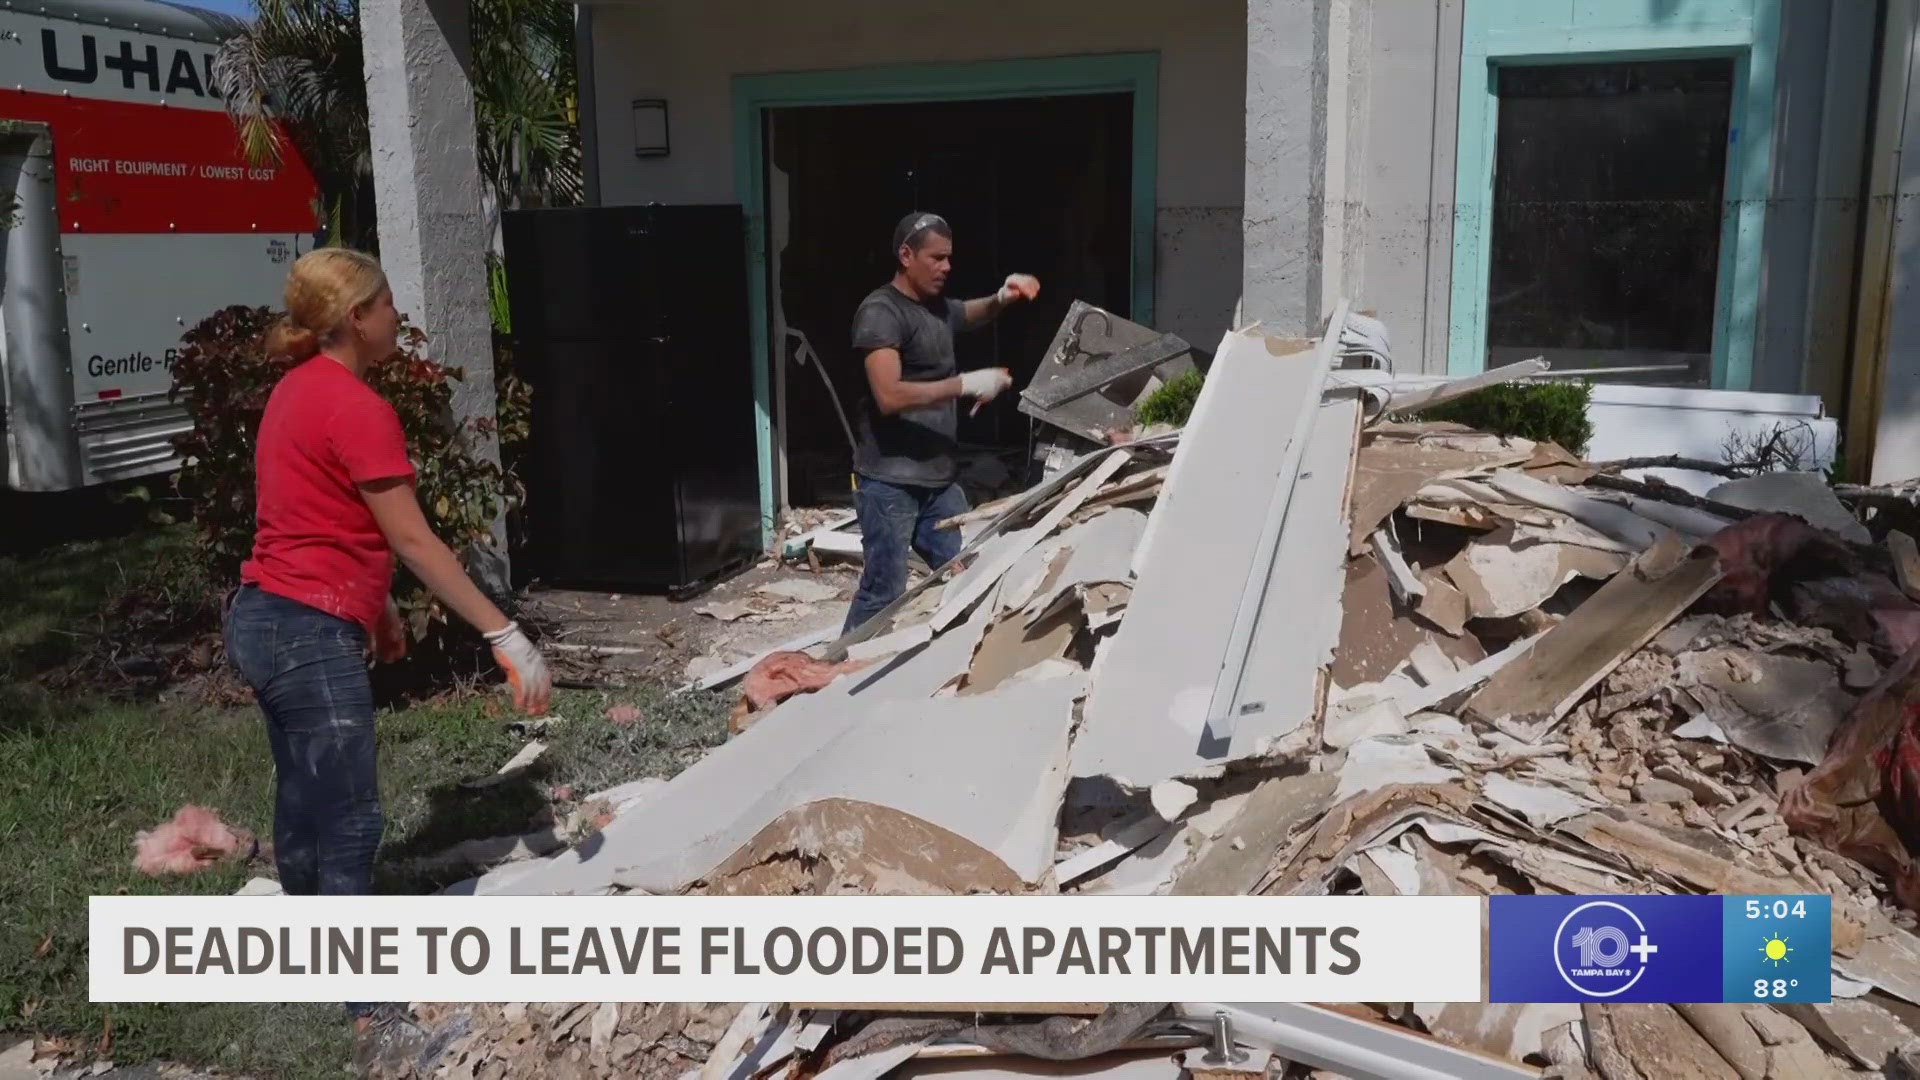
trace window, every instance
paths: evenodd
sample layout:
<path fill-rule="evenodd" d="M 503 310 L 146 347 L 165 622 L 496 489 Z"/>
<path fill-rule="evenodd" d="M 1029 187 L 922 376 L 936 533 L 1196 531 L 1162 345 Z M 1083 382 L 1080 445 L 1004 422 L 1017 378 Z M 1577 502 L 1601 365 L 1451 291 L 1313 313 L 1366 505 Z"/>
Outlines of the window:
<path fill-rule="evenodd" d="M 1730 58 L 1511 66 L 1495 69 L 1498 102 L 1487 320 L 1488 363 L 1495 366 L 1543 354 L 1556 370 L 1591 369 L 1598 380 L 1704 386 L 1710 382 L 1734 63 Z"/>

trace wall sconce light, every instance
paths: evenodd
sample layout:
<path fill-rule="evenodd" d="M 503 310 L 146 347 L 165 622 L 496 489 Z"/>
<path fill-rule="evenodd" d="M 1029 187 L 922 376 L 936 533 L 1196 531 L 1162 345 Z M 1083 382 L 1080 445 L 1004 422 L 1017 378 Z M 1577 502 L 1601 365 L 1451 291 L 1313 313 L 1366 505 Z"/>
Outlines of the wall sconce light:
<path fill-rule="evenodd" d="M 632 102 L 632 117 L 636 156 L 641 158 L 664 157 L 669 154 L 669 127 L 667 101 L 663 99 L 637 99 Z"/>

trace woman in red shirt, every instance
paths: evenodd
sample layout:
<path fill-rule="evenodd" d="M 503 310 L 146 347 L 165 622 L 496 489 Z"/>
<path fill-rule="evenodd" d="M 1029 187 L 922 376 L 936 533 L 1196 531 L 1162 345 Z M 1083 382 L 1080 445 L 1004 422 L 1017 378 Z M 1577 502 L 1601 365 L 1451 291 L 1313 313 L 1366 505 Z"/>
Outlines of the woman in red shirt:
<path fill-rule="evenodd" d="M 395 555 L 449 607 L 484 635 L 512 686 L 516 704 L 532 716 L 545 713 L 551 688 L 546 663 L 528 639 L 472 582 L 453 553 L 429 528 L 414 492 L 414 473 L 396 413 L 363 379 L 371 367 L 395 355 L 399 319 L 386 278 L 374 258 L 347 249 L 323 248 L 299 258 L 289 273 L 285 294 L 287 318 L 268 338 L 269 355 L 303 358 L 272 390 L 256 441 L 256 538 L 225 623 L 227 654 L 257 694 L 276 763 L 275 856 L 280 883 L 288 895 L 355 895 L 371 893 L 374 861 L 384 825 L 377 784 L 373 699 L 365 660 L 370 642 L 376 659 L 387 663 L 404 655 L 405 639 L 389 593 Z M 372 1014 L 372 1006 L 348 1005 L 357 1018 Z"/>

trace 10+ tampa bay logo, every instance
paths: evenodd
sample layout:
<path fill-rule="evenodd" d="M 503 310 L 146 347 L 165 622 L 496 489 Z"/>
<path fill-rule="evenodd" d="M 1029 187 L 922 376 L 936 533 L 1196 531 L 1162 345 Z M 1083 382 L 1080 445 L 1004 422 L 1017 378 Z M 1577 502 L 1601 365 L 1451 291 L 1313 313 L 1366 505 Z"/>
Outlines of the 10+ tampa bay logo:
<path fill-rule="evenodd" d="M 1721 900 L 1710 896 L 1494 896 L 1489 898 L 1488 956 L 1490 1002 L 1717 1002 L 1721 1000 Z"/>
<path fill-rule="evenodd" d="M 1631 908 L 1612 900 L 1589 900 L 1572 909 L 1560 922 L 1554 936 L 1554 962 L 1566 984 L 1581 996 L 1597 999 L 1616 998 L 1632 989 L 1647 973 L 1661 947 L 1649 936 L 1646 924 Z"/>

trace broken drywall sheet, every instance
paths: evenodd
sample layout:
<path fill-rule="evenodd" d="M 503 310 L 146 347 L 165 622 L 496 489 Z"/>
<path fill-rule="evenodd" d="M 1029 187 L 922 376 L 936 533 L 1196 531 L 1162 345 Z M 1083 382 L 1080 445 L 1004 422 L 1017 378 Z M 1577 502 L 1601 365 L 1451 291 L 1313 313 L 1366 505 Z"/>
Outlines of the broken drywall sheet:
<path fill-rule="evenodd" d="M 1146 813 L 1109 830 L 1104 839 L 1062 860 L 1055 865 L 1055 882 L 1062 887 L 1070 885 L 1146 845 L 1176 828 L 1165 817 L 1154 813 Z"/>
<path fill-rule="evenodd" d="M 1738 1074 L 1701 1035 L 1669 1005 L 1626 1002 L 1588 1003 L 1583 1008 L 1593 1046 L 1593 1058 L 1602 1077 L 1687 1077 L 1691 1080 L 1739 1080 Z"/>
<path fill-rule="evenodd" d="M 1321 694 L 1323 675 L 1341 635 L 1345 510 L 1360 403 L 1352 398 L 1324 402 L 1318 412 L 1293 491 L 1237 687 L 1231 686 L 1213 708 L 1229 710 L 1234 720 L 1228 756 L 1235 760 L 1266 755 L 1313 720 Z"/>
<path fill-rule="evenodd" d="M 480 894 L 593 894 L 607 889 L 628 851 L 653 851 L 667 837 L 696 838 L 722 828 L 747 809 L 749 800 L 772 789 L 801 762 L 871 715 L 888 715 L 887 704 L 925 699 L 963 673 L 990 619 L 983 607 L 970 622 L 916 649 L 834 680 L 821 690 L 794 696 L 776 706 L 744 733 L 719 746 L 672 779 L 645 806 L 617 817 L 601 832 L 598 841 L 568 849 L 508 881 L 481 883 Z"/>
<path fill-rule="evenodd" d="M 817 1074 L 816 1080 L 879 1080 L 913 1058 L 932 1039 L 928 1038 L 905 1042 L 862 1056 L 841 1059 Z"/>
<path fill-rule="evenodd" d="M 1427 590 L 1426 582 L 1408 562 L 1391 528 L 1382 526 L 1370 536 L 1370 547 L 1375 558 L 1388 573 L 1390 586 L 1396 601 L 1417 607 Z"/>
<path fill-rule="evenodd" d="M 1020 559 L 1021 555 L 1046 537 L 1033 527 L 1000 533 L 986 539 L 970 563 L 945 585 L 941 606 L 937 610 L 945 611 L 951 599 L 970 593 L 991 573 L 993 580 L 998 580 Z"/>
<path fill-rule="evenodd" d="M 1421 894 L 1421 875 L 1418 860 L 1410 852 L 1389 844 L 1383 844 L 1363 851 L 1361 857 L 1369 860 L 1387 881 L 1395 894 L 1406 896 Z"/>
<path fill-rule="evenodd" d="M 1327 800 L 1339 779 L 1332 773 L 1291 773 L 1264 781 L 1248 796 L 1239 815 L 1222 828 L 1175 881 L 1170 891 L 1175 895 L 1240 895 L 1250 893 L 1271 864 L 1274 854 L 1296 828 L 1316 819 L 1327 807 Z"/>
<path fill-rule="evenodd" d="M 1074 751 L 1075 775 L 1103 776 L 1141 788 L 1223 763 L 1228 747 L 1206 737 L 1205 727 L 1215 685 L 1234 627 L 1221 613 L 1238 610 L 1262 536 L 1274 487 L 1291 438 L 1308 434 L 1275 428 L 1273 417 L 1295 417 L 1316 397 L 1324 372 L 1312 350 L 1278 355 L 1280 346 L 1252 333 L 1229 333 L 1218 352 L 1135 557 L 1135 583 L 1128 614 L 1102 656 Z"/>
<path fill-rule="evenodd" d="M 893 632 L 850 645 L 847 650 L 847 660 L 857 662 L 873 660 L 896 655 L 926 644 L 933 639 L 931 624 L 921 622 Z"/>
<path fill-rule="evenodd" d="M 1867 544 L 1872 542 L 1871 534 L 1836 497 L 1826 479 L 1818 473 L 1781 471 L 1732 480 L 1714 487 L 1706 496 L 1711 500 L 1739 508 L 1763 512 L 1783 512 L 1800 518 L 1811 525 L 1834 533 L 1853 543 Z"/>
<path fill-rule="evenodd" d="M 1849 979 L 1870 984 L 1882 992 L 1913 1005 L 1920 1005 L 1920 938 L 1896 926 L 1882 912 L 1869 911 L 1867 919 L 1866 940 L 1856 956 L 1845 957 L 1835 954 L 1832 967 Z"/>
<path fill-rule="evenodd" d="M 1488 387 L 1531 377 L 1545 372 L 1550 365 L 1542 358 L 1538 357 L 1452 380 L 1435 380 L 1416 376 L 1400 380 L 1388 405 L 1388 411 L 1399 414 L 1413 413 L 1436 406 Z"/>
<path fill-rule="evenodd" d="M 1553 515 L 1558 519 L 1553 525 L 1542 525 L 1525 522 L 1508 522 L 1512 532 L 1512 543 L 1516 546 L 1538 543 L 1566 544 L 1629 556 L 1637 554 L 1639 549 L 1612 538 L 1570 517 L 1562 515 Z"/>
<path fill-rule="evenodd" d="M 1421 644 L 1432 641 L 1440 651 L 1460 664 L 1474 664 L 1486 656 L 1477 638 L 1436 633 L 1424 620 L 1399 614 L 1393 602 L 1386 572 L 1370 555 L 1348 561 L 1344 574 L 1338 642 L 1329 675 L 1332 685 L 1351 688 L 1386 680 Z M 1437 577 L 1427 577 L 1429 600 L 1436 595 L 1435 583 L 1457 597 L 1458 593 Z M 1464 622 L 1465 608 L 1463 599 L 1460 612 Z"/>
<path fill-rule="evenodd" d="M 1015 561 L 1003 578 L 997 602 L 1001 608 L 1021 609 L 1037 596 L 1051 594 L 1071 552 L 1065 545 L 1064 537 L 1056 535 L 1041 541 Z"/>
<path fill-rule="evenodd" d="M 1356 556 L 1365 549 L 1368 536 L 1420 490 L 1436 480 L 1526 462 L 1532 451 L 1502 447 L 1493 450 L 1461 449 L 1433 444 L 1420 438 L 1421 433 L 1438 430 L 1434 425 L 1388 425 L 1370 428 L 1368 441 L 1357 453 L 1354 470 L 1353 508 L 1348 531 L 1348 553 Z"/>
<path fill-rule="evenodd" d="M 1489 800 L 1514 812 L 1536 828 L 1544 829 L 1564 820 L 1596 808 L 1596 805 L 1554 786 L 1516 781 L 1499 772 L 1485 775 L 1483 793 Z"/>
<path fill-rule="evenodd" d="M 1099 514 L 1063 533 L 1062 541 L 1072 552 L 1055 587 L 1104 582 L 1124 582 L 1130 580 L 1130 566 L 1134 551 L 1144 534 L 1148 514 L 1135 509 L 1117 508 Z"/>
<path fill-rule="evenodd" d="M 1601 501 L 1614 503 L 1647 520 L 1678 532 L 1684 536 L 1697 541 L 1713 536 L 1733 523 L 1730 519 L 1690 507 L 1682 507 L 1665 501 L 1609 491 L 1597 497 Z"/>
<path fill-rule="evenodd" d="M 1867 1000 L 1837 1000 L 1827 1004 L 1799 1004 L 1785 1006 L 1784 1011 L 1814 1034 L 1821 1042 L 1844 1053 L 1863 1068 L 1877 1069 L 1884 1065 L 1891 1054 L 1916 1037 L 1916 1033 L 1891 1013 Z"/>
<path fill-rule="evenodd" d="M 975 653 L 959 695 L 965 697 L 987 693 L 1011 679 L 1045 661 L 1064 656 L 1085 620 L 1078 606 L 1068 605 L 1049 617 L 1029 626 L 1017 612 L 1006 612 L 988 629 Z"/>
<path fill-rule="evenodd" d="M 1594 529 L 1637 550 L 1643 550 L 1653 545 L 1664 530 L 1646 519 L 1616 504 L 1570 491 L 1557 485 L 1515 472 L 1509 471 L 1488 476 L 1486 483 L 1500 493 L 1533 505 L 1565 514 Z M 1461 481 L 1447 481 L 1450 486 L 1462 487 Z"/>
<path fill-rule="evenodd" d="M 1417 1003 L 1412 1007 L 1429 1032 L 1443 1042 L 1514 1061 L 1542 1053 L 1548 1032 L 1564 1024 L 1581 1022 L 1581 1006 L 1575 1003 L 1503 1004 L 1457 1002 L 1453 1003 Z"/>
<path fill-rule="evenodd" d="M 1823 759 L 1833 735 L 1853 705 L 1854 697 L 1841 688 L 1839 675 L 1829 663 L 1736 648 L 1714 648 L 1682 653 L 1678 658 L 1679 682 L 1700 705 L 1706 724 L 1696 730 L 1708 738 L 1730 743 L 1769 758 L 1818 765 Z M 1674 734 L 1691 737 L 1689 722 Z"/>
<path fill-rule="evenodd" d="M 1376 698 L 1364 691 L 1350 698 L 1328 702 L 1323 719 L 1322 741 L 1328 748 L 1339 749 L 1349 747 L 1362 740 L 1381 736 L 1403 734 L 1408 731 L 1408 723 L 1393 698 Z"/>
<path fill-rule="evenodd" d="M 1434 764 L 1425 746 L 1391 737 L 1378 737 L 1361 740 L 1348 749 L 1346 761 L 1340 768 L 1338 784 L 1331 800 L 1335 803 L 1391 785 L 1404 784 L 1431 784 L 1457 782 L 1463 777 L 1458 771 Z"/>
<path fill-rule="evenodd" d="M 813 896 L 852 892 L 867 895 L 959 895 L 1024 892 L 1023 881 L 1000 858 L 974 842 L 913 815 L 868 802 L 837 798 L 813 801 L 782 814 L 701 879 L 703 895 L 780 895 L 809 890 Z"/>
<path fill-rule="evenodd" d="M 823 581 L 794 578 L 770 583 L 758 587 L 755 591 L 763 594 L 806 604 L 815 604 L 837 599 L 842 591 L 838 585 Z"/>
<path fill-rule="evenodd" d="M 1688 547 L 1670 534 L 1546 633 L 1522 657 L 1498 671 L 1465 705 L 1467 713 L 1516 737 L 1536 742 L 1593 686 L 1674 619 L 1718 581 L 1721 574 L 1718 560 L 1710 554 L 1690 555 Z"/>
<path fill-rule="evenodd" d="M 1037 880 L 1053 863 L 1056 811 L 1066 783 L 1064 764 L 1074 701 L 1084 691 L 1084 675 L 1076 672 L 1068 676 L 1012 684 L 990 694 L 965 698 L 937 698 L 870 711 L 804 759 L 786 761 L 787 770 L 766 787 L 746 790 L 747 804 L 716 799 L 714 787 L 701 787 L 709 803 L 732 802 L 717 814 L 676 807 L 682 814 L 665 816 L 665 798 L 614 824 L 633 823 L 616 844 L 610 825 L 605 846 L 619 885 L 654 893 L 672 892 L 708 872 L 748 842 L 764 826 L 793 808 L 830 797 L 873 803 L 945 828 L 995 854 L 1025 880 Z"/>
<path fill-rule="evenodd" d="M 1577 545 L 1536 543 L 1515 547 L 1510 529 L 1502 529 L 1470 543 L 1443 568 L 1446 576 L 1466 598 L 1470 618 L 1504 619 L 1537 609 L 1576 576 L 1605 581 L 1625 566 L 1626 557 Z"/>
<path fill-rule="evenodd" d="M 1123 449 L 1107 453 L 1034 527 L 1005 535 L 1018 539 L 996 547 L 991 556 L 984 549 L 975 564 L 968 569 L 965 579 L 950 585 L 931 621 L 936 631 L 944 630 L 964 616 L 969 607 L 988 589 L 992 587 L 1027 554 L 1033 545 L 1050 536 L 1061 523 L 1130 459 L 1131 454 Z"/>

